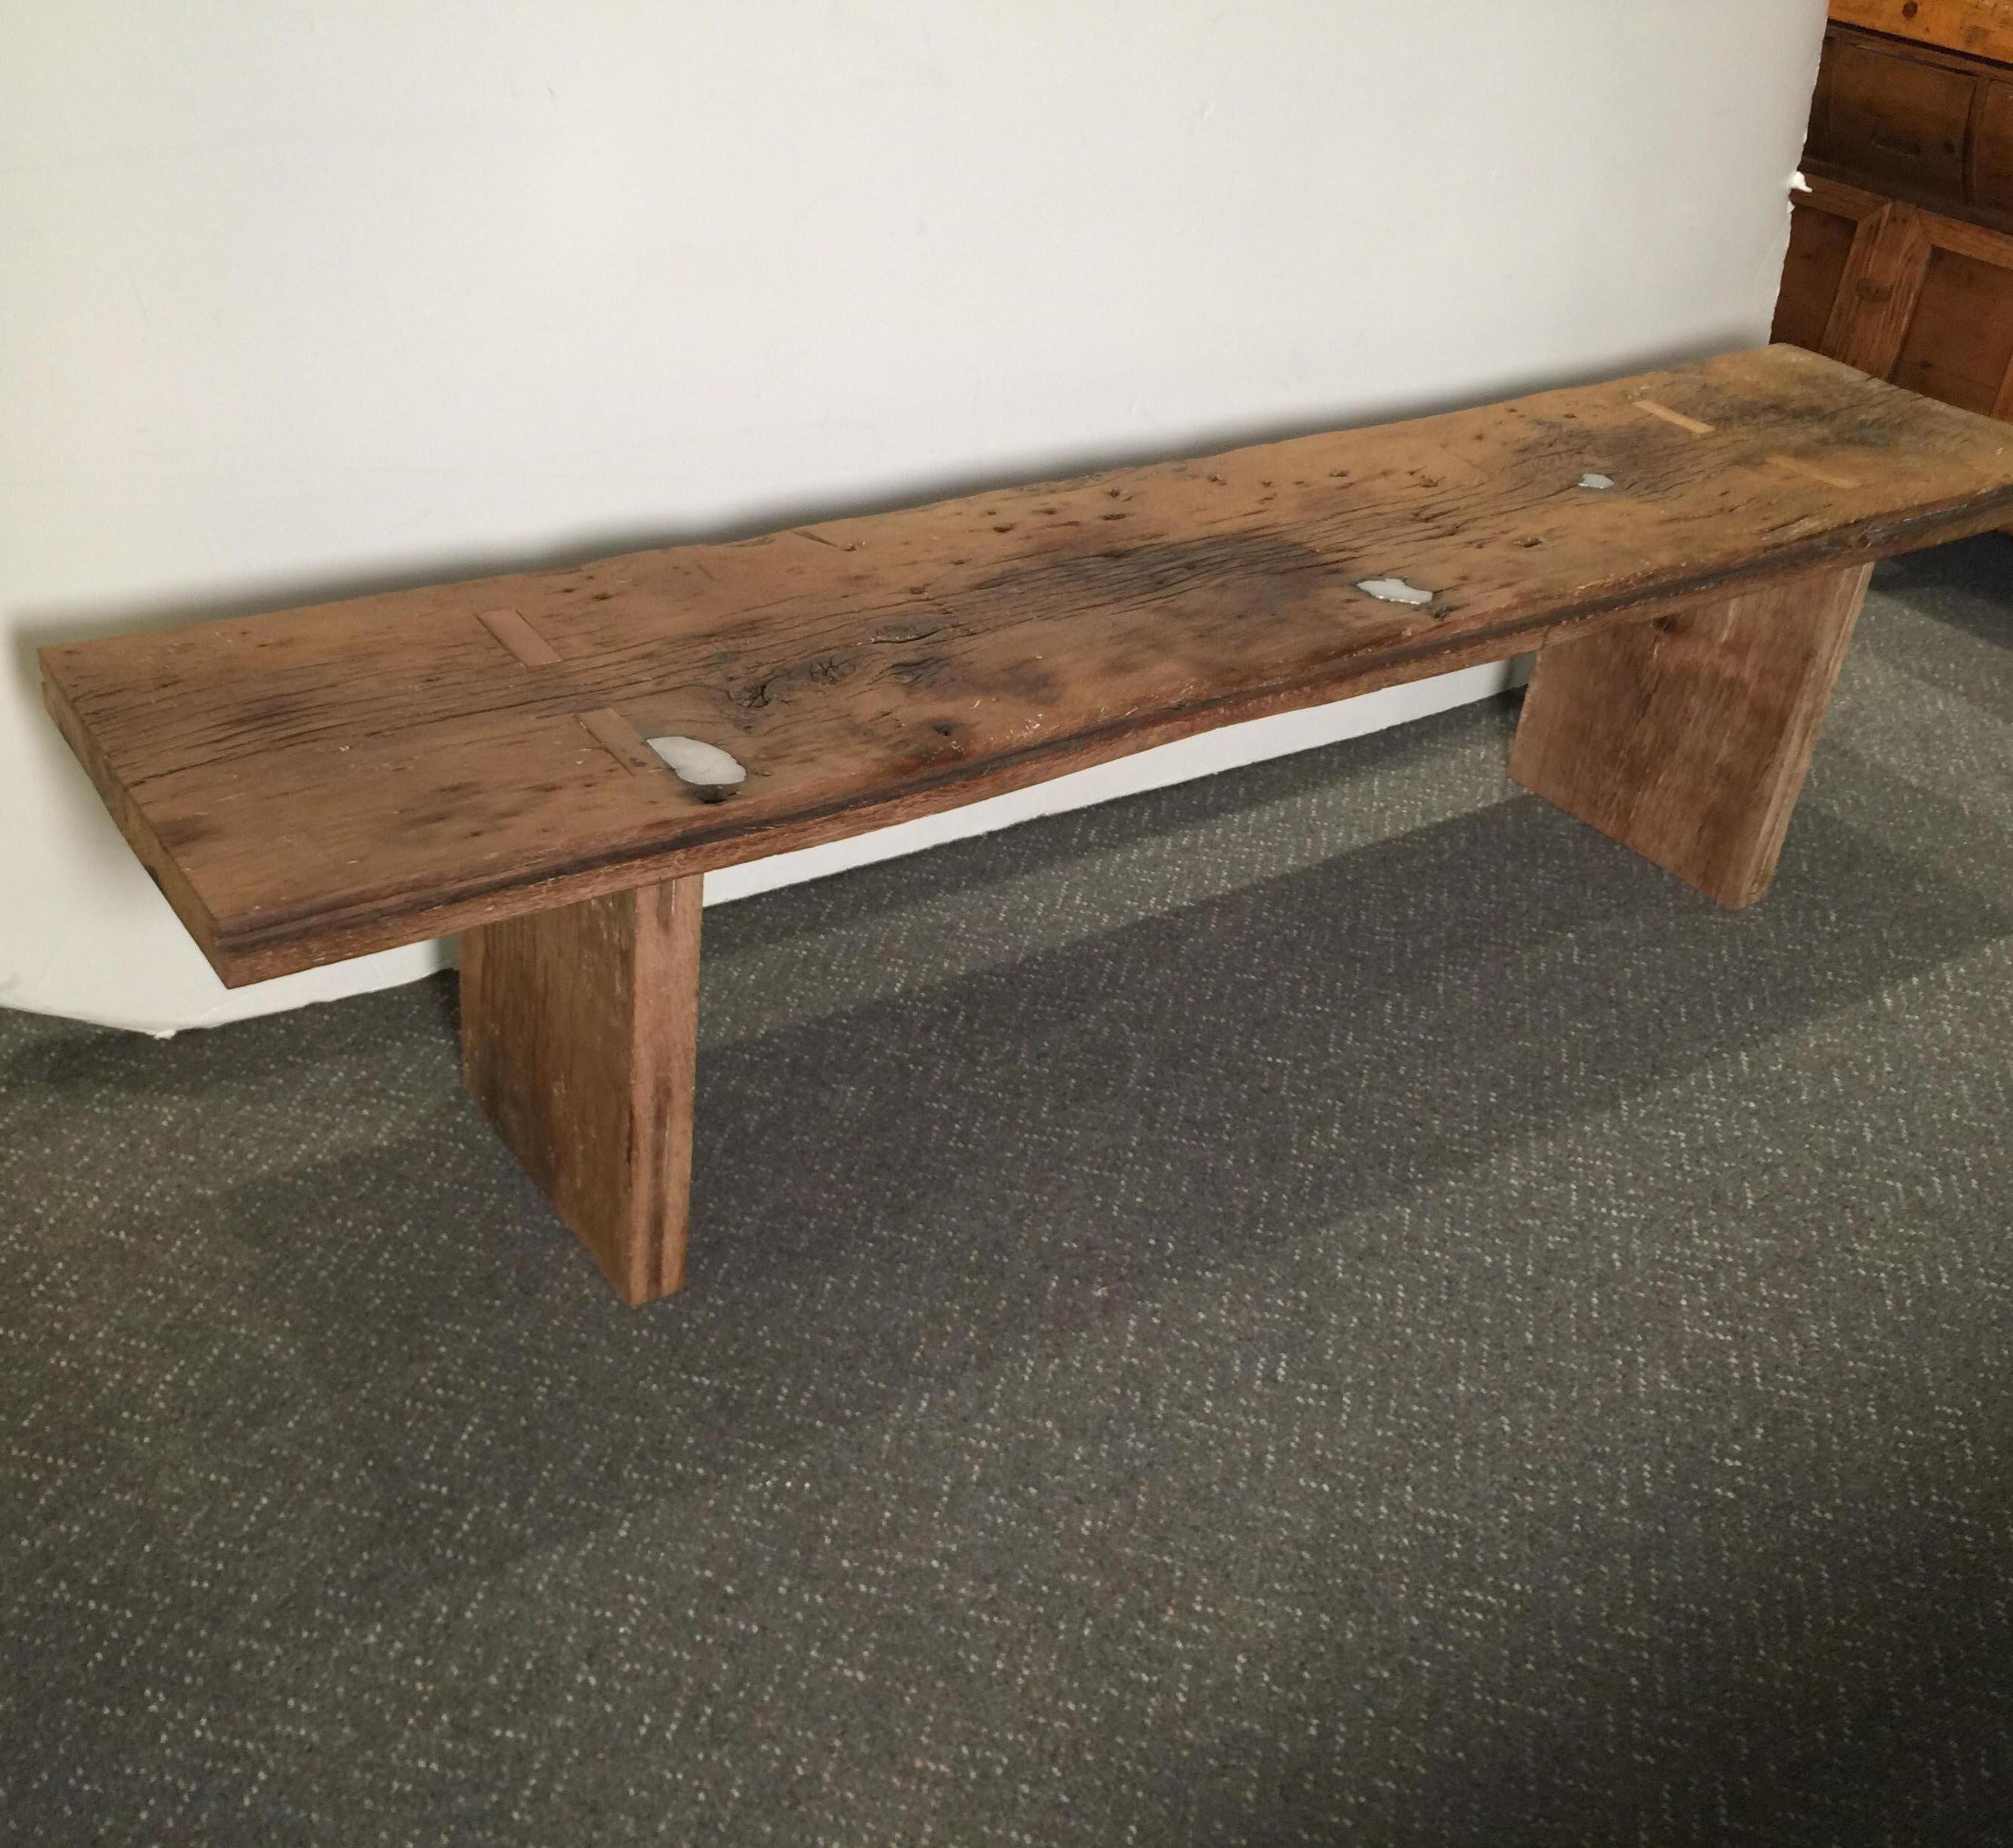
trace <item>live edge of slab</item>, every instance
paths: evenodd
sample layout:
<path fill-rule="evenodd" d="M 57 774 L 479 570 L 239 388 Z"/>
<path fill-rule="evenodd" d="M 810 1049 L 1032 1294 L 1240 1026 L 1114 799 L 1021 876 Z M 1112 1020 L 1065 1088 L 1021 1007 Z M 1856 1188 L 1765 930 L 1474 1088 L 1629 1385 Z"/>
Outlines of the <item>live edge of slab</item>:
<path fill-rule="evenodd" d="M 2003 524 L 2013 515 L 2013 432 L 1795 349 L 1775 347 L 1469 411 L 1022 488 L 728 544 L 676 547 L 590 564 L 43 649 L 45 700 L 133 845 L 223 980 L 232 985 L 834 838 L 996 794 L 1189 734 L 1523 651 L 1545 639 L 1696 608 L 1766 582 L 1811 575 Z M 642 742 L 670 733 L 720 746 L 747 767 L 747 781 L 724 802 L 681 783 Z M 1393 577 L 1433 593 L 1425 606 L 1385 601 L 1360 586 Z"/>

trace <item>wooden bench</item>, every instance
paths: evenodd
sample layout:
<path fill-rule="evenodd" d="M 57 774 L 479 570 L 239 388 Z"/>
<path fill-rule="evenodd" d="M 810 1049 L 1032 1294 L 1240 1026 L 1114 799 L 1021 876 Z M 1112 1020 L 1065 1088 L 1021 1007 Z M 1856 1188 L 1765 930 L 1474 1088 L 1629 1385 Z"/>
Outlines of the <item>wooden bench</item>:
<path fill-rule="evenodd" d="M 2002 524 L 2013 512 L 2013 431 L 1794 349 L 1775 346 L 1643 377 L 1386 427 L 1332 434 L 714 544 L 43 650 L 45 699 L 132 845 L 224 982 L 232 985 L 459 931 L 467 1085 L 628 1303 L 678 1289 L 684 1275 L 702 874 L 963 804 L 1216 726 L 1540 649 L 1510 767 L 1520 781 L 1731 906 L 1766 888 L 1874 558 Z"/>

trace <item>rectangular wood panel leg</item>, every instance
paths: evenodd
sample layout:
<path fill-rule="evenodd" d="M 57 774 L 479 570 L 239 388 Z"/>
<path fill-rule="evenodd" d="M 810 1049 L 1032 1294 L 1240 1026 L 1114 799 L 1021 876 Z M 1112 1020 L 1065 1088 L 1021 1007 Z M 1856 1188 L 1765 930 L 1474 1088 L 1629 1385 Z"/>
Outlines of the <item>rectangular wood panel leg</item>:
<path fill-rule="evenodd" d="M 1539 655 L 1518 733 L 1510 768 L 1515 780 L 1730 906 L 1747 906 L 1766 892 L 1871 571 L 1868 566 L 1801 577 L 1688 608 L 1683 613 L 1550 643 Z"/>
<path fill-rule="evenodd" d="M 638 1304 L 679 1289 L 683 1281 L 692 1140 L 702 880 L 694 876 L 500 921 L 462 936 L 463 1076 L 470 1093 L 627 1303 Z"/>

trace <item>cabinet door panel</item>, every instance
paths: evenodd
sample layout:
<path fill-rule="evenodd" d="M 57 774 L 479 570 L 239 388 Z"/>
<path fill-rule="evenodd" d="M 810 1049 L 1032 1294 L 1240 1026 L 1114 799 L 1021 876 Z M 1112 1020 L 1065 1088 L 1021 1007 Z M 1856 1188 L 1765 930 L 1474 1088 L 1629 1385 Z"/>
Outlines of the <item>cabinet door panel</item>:
<path fill-rule="evenodd" d="M 1895 382 L 1933 398 L 1990 416 L 1998 411 L 2009 368 L 2013 366 L 2013 270 L 1933 245 L 1919 295 L 1891 376 Z"/>
<path fill-rule="evenodd" d="M 1774 325 L 1774 339 L 1823 352 L 1825 336 L 1861 221 L 1799 198 L 1793 210 L 1790 244 Z"/>
<path fill-rule="evenodd" d="M 1832 319 L 1832 306 L 1838 298 L 1838 285 L 1846 277 L 1846 261 L 1852 254 L 1852 240 L 1861 234 L 1858 222 L 1798 199 L 1790 220 L 1790 253 L 1782 270 L 1782 295 L 1775 302 L 1775 338 L 1819 353 L 1824 349 L 1824 331 Z"/>
<path fill-rule="evenodd" d="M 1843 359 L 1864 341 L 1861 326 L 1881 287 L 1878 258 L 1885 230 L 1898 208 L 1883 196 L 1831 180 L 1812 178 L 1808 190 L 1793 197 L 1790 246 L 1773 337 Z M 1863 358 L 1849 362 L 1866 366 Z"/>
<path fill-rule="evenodd" d="M 1972 73 L 1933 61 L 1923 54 L 1835 37 L 1826 44 L 1819 104 L 1813 119 L 1812 157 L 1845 166 L 1868 183 L 1922 193 L 1957 204 L 1964 200 L 1969 121 L 1978 80 Z"/>

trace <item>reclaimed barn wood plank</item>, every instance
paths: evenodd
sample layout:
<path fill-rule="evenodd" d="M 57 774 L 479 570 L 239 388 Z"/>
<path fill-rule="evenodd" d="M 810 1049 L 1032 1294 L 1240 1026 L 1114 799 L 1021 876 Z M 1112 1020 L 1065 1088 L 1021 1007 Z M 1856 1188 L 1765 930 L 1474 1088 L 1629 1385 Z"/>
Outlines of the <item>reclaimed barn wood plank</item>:
<path fill-rule="evenodd" d="M 463 1074 L 466 1087 L 625 1302 L 633 1306 L 676 1291 L 683 1284 L 692 1141 L 702 882 L 691 877 L 502 920 L 464 935 L 460 972 Z"/>
<path fill-rule="evenodd" d="M 1555 629 L 1644 618 L 1753 583 L 1857 562 L 2002 524 L 2013 512 L 2013 444 L 2004 427 L 1898 391 L 1813 354 L 1779 346 L 1465 412 L 1018 488 L 727 544 L 674 547 L 585 565 L 43 650 L 47 700 L 139 853 L 224 981 L 232 985 L 833 838 L 995 794 L 1187 734 L 1526 649 Z M 641 770 L 627 742 L 669 734 L 727 750 L 748 772 L 729 795 Z M 1383 600 L 1360 586 L 1390 577 L 1432 592 L 1425 606 Z"/>
<path fill-rule="evenodd" d="M 1518 727 L 1510 770 L 1518 781 L 1732 907 L 1749 905 L 1767 890 L 1865 592 L 1871 567 L 1859 566 L 1768 584 L 1677 614 L 1579 637 L 1564 632 L 1541 651 Z"/>

